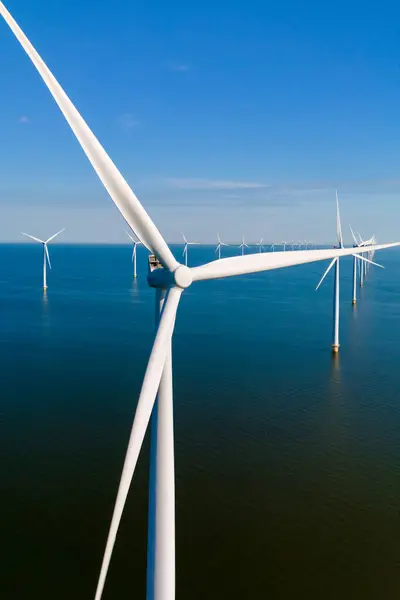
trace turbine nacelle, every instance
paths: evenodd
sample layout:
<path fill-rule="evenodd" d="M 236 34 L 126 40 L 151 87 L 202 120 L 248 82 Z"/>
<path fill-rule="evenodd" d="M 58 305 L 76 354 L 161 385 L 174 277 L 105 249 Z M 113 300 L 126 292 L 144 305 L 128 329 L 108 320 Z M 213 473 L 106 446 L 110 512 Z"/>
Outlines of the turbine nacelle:
<path fill-rule="evenodd" d="M 187 288 L 192 284 L 193 280 L 192 270 L 188 266 L 181 264 L 172 272 L 163 268 L 161 264 L 154 255 L 150 255 L 149 260 L 149 271 L 147 280 L 150 287 L 158 289 L 167 289 L 170 287 L 177 287 L 183 290 Z"/>

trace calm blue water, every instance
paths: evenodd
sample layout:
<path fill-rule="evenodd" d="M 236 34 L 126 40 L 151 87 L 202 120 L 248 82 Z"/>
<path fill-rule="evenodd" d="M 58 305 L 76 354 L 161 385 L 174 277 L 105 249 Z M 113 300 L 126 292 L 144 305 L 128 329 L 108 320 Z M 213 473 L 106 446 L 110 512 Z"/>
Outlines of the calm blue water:
<path fill-rule="evenodd" d="M 400 252 L 395 250 L 376 253 L 386 270 L 372 269 L 355 310 L 351 305 L 351 259 L 341 260 L 341 351 L 338 361 L 331 358 L 332 274 L 317 293 L 313 291 L 327 264 L 321 263 L 250 276 L 195 284 L 183 294 L 173 342 L 175 401 L 177 528 L 177 598 L 183 600 L 273 598 L 398 600 L 400 592 L 400 360 Z M 50 246 L 53 269 L 49 274 L 47 297 L 41 290 L 41 248 L 30 244 L 0 247 L 1 350 L 2 482 L 2 599 L 87 599 L 93 596 L 137 398 L 152 340 L 155 296 L 146 283 L 146 252 L 138 250 L 138 282 L 131 282 L 131 247 Z M 103 599 L 145 598 L 148 446 L 146 442 L 132 487 Z M 213 248 L 190 247 L 189 263 L 196 264 L 214 259 Z"/>

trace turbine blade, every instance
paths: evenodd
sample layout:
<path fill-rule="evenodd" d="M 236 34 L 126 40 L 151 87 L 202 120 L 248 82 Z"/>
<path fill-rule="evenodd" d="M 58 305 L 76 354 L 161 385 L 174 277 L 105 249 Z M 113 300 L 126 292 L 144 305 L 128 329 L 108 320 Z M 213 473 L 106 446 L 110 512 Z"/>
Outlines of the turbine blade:
<path fill-rule="evenodd" d="M 359 244 L 360 247 L 368 245 L 373 245 L 374 243 L 373 238 L 368 239 L 370 240 L 363 241 L 360 243 Z"/>
<path fill-rule="evenodd" d="M 96 172 L 114 202 L 127 222 L 150 251 L 156 255 L 164 266 L 171 271 L 177 269 L 178 263 L 158 230 L 141 204 L 108 155 L 44 62 L 2 2 L 0 2 L 0 13 L 31 60 L 52 95 Z"/>
<path fill-rule="evenodd" d="M 133 242 L 135 241 L 132 235 L 127 231 L 126 232 L 127 236 L 129 237 L 132 242 Z"/>
<path fill-rule="evenodd" d="M 326 276 L 331 269 L 334 265 L 338 259 L 339 258 L 334 258 L 331 262 L 326 270 L 317 286 L 315 291 L 317 291 L 321 285 Z"/>
<path fill-rule="evenodd" d="M 47 239 L 45 243 L 47 244 L 51 241 L 61 233 L 66 230 L 65 229 L 64 227 L 63 229 L 58 232 L 52 236 L 48 239 Z"/>
<path fill-rule="evenodd" d="M 21 232 L 22 234 L 23 235 L 28 237 L 34 240 L 35 241 L 36 241 L 43 244 L 45 243 L 44 240 L 42 240 L 31 235 L 23 232 Z"/>
<path fill-rule="evenodd" d="M 353 240 L 357 247 L 359 244 L 359 242 L 357 240 L 353 230 L 351 226 L 352 225 L 349 225 Z"/>
<path fill-rule="evenodd" d="M 135 243 L 133 247 L 132 258 L 132 262 L 134 262 L 134 260 L 136 252 L 136 245 Z"/>
<path fill-rule="evenodd" d="M 343 248 L 343 240 L 341 224 L 340 215 L 339 204 L 338 193 L 336 189 L 336 199 L 337 219 L 337 232 L 338 244 L 340 248 Z"/>
<path fill-rule="evenodd" d="M 359 255 L 357 258 L 364 261 L 369 263 L 373 265 L 381 268 L 385 268 L 384 266 L 374 262 L 371 260 L 366 258 L 366 257 Z"/>
<path fill-rule="evenodd" d="M 182 233 L 181 231 L 183 239 L 186 245 L 188 242 L 184 234 L 183 235 L 183 231 Z"/>
<path fill-rule="evenodd" d="M 169 290 L 164 306 L 142 386 L 134 419 L 127 451 L 121 477 L 105 551 L 102 564 L 96 592 L 95 600 L 100 600 L 102 593 L 121 518 L 140 451 L 150 418 L 157 393 L 174 327 L 176 314 L 182 289 L 174 287 Z"/>
<path fill-rule="evenodd" d="M 193 281 L 213 279 L 253 273 L 287 267 L 345 256 L 350 256 L 373 249 L 374 251 L 397 246 L 400 246 L 400 242 L 396 242 L 357 249 L 351 248 L 334 249 L 293 251 L 287 252 L 283 251 L 267 253 L 261 253 L 242 255 L 237 256 L 214 261 L 201 266 L 192 268 Z"/>
<path fill-rule="evenodd" d="M 47 243 L 45 243 L 44 246 L 47 259 L 50 270 L 52 268 L 51 265 L 49 253 L 47 245 Z"/>

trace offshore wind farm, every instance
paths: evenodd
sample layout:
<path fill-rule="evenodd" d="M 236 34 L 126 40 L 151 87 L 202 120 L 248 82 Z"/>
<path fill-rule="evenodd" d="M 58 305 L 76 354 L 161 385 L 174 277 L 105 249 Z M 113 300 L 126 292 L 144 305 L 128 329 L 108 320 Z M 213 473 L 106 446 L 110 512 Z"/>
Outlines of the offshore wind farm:
<path fill-rule="evenodd" d="M 350 204 L 342 201 L 342 191 L 331 187 L 331 242 L 317 244 L 320 222 L 311 230 L 279 231 L 265 223 L 262 234 L 242 228 L 241 236 L 216 222 L 209 222 L 210 245 L 202 243 L 193 221 L 178 244 L 169 243 L 158 227 L 157 204 L 150 214 L 103 146 L 23 30 L 0 1 L 0 13 L 10 31 L 7 40 L 24 50 L 26 61 L 46 91 L 40 102 L 55 101 L 59 118 L 67 126 L 126 225 L 119 245 L 72 245 L 55 234 L 46 240 L 26 233 L 22 234 L 43 246 L 43 271 L 40 279 L 37 244 L 17 243 L 0 245 L 0 295 L 6 318 L 2 329 L 6 428 L 5 510 L 7 543 L 5 597 L 112 598 L 131 596 L 153 600 L 182 598 L 305 597 L 380 597 L 395 598 L 398 587 L 397 525 L 398 437 L 398 364 L 400 242 L 359 229 L 359 223 L 342 226 Z M 30 225 L 39 236 L 43 227 L 38 220 Z M 54 240 L 51 263 L 47 245 Z M 46 271 L 53 266 L 50 289 Z M 179 226 L 179 210 L 172 211 Z M 387 213 L 379 214 L 384 226 Z"/>

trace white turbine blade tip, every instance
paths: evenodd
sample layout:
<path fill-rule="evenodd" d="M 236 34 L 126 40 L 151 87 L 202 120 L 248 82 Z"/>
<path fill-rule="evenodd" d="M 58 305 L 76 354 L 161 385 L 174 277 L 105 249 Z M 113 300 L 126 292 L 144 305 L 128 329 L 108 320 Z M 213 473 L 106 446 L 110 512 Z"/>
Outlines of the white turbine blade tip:
<path fill-rule="evenodd" d="M 66 230 L 65 229 L 64 227 L 63 229 L 59 231 L 55 234 L 49 238 L 47 239 L 45 243 L 47 244 L 55 238 L 61 233 Z"/>
<path fill-rule="evenodd" d="M 45 241 L 38 238 L 29 234 L 22 232 L 21 233 L 21 234 L 40 243 L 44 244 L 45 242 Z"/>
<path fill-rule="evenodd" d="M 52 268 L 51 265 L 49 253 L 47 245 L 47 244 L 48 243 L 44 244 L 45 251 L 48 263 L 50 269 Z"/>
<path fill-rule="evenodd" d="M 353 230 L 351 226 L 352 225 L 349 225 L 352 236 L 353 239 L 355 244 L 357 245 L 355 246 L 358 246 L 358 242 L 356 238 Z"/>
<path fill-rule="evenodd" d="M 373 265 L 384 269 L 385 267 L 382 265 L 372 261 L 373 260 L 368 259 L 365 257 L 361 255 L 353 255 L 360 260 L 364 261 Z"/>
<path fill-rule="evenodd" d="M 318 290 L 325 278 L 331 269 L 338 259 L 336 258 L 334 258 L 324 273 L 322 277 L 315 290 L 316 291 Z"/>
<path fill-rule="evenodd" d="M 178 263 L 158 230 L 128 184 L 101 145 L 49 69 L 2 2 L 0 2 L 0 13 L 29 57 L 60 109 L 97 174 L 114 202 L 127 222 L 150 251 L 157 256 L 164 266 L 173 272 L 177 267 Z"/>

